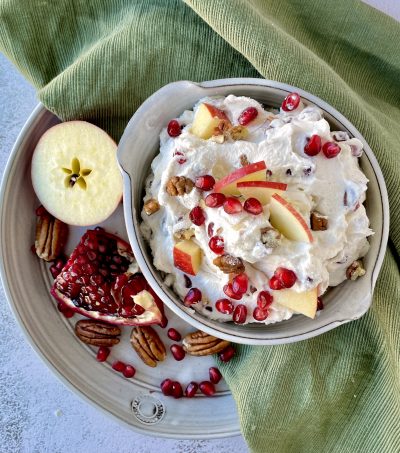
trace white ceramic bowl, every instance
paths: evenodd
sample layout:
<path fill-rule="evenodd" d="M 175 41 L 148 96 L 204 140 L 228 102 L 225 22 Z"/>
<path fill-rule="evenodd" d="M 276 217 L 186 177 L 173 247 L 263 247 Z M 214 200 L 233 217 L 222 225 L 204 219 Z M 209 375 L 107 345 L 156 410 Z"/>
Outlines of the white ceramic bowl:
<path fill-rule="evenodd" d="M 160 89 L 144 102 L 128 123 L 118 147 L 118 158 L 124 178 L 124 213 L 128 236 L 140 267 L 153 288 L 170 309 L 195 327 L 215 336 L 238 343 L 268 345 L 295 342 L 319 335 L 340 325 L 359 318 L 366 313 L 371 304 L 375 283 L 382 264 L 388 236 L 389 214 L 387 192 L 381 170 L 373 153 L 363 137 L 349 121 L 324 101 L 298 88 L 281 83 L 262 79 L 242 79 L 238 78 L 195 83 L 184 81 L 169 84 Z M 359 138 L 364 143 L 364 152 L 360 164 L 369 181 L 366 206 L 372 229 L 375 233 L 370 239 L 370 249 L 364 260 L 366 275 L 354 282 L 345 282 L 329 291 L 324 298 L 325 307 L 314 320 L 296 314 L 289 320 L 270 325 L 255 324 L 239 325 L 211 320 L 183 305 L 178 296 L 164 283 L 153 263 L 151 252 L 139 229 L 145 178 L 149 173 L 152 160 L 159 151 L 159 135 L 170 119 L 178 116 L 186 109 L 191 109 L 198 100 L 206 96 L 225 96 L 229 94 L 249 96 L 268 106 L 278 107 L 286 95 L 294 91 L 298 92 L 306 104 L 311 103 L 320 107 L 333 129 L 346 131 L 352 136 Z"/>

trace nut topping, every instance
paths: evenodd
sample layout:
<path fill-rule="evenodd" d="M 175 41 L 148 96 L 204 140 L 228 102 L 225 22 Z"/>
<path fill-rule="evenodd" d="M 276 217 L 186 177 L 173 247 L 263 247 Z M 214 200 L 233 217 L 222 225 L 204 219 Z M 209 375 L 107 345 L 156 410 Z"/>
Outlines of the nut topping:
<path fill-rule="evenodd" d="M 80 340 L 85 343 L 90 345 L 97 346 L 105 346 L 110 347 L 119 343 L 120 339 L 117 337 L 122 333 L 119 327 L 95 320 L 87 320 L 81 320 L 76 323 L 75 328 L 75 333 Z"/>
<path fill-rule="evenodd" d="M 225 120 L 221 120 L 218 125 L 214 130 L 213 136 L 210 138 L 214 141 L 218 143 L 224 143 L 225 139 L 238 140 L 246 139 L 249 134 L 248 129 L 244 126 L 240 125 L 232 126 L 229 121 Z"/>
<path fill-rule="evenodd" d="M 37 221 L 35 240 L 35 249 L 38 257 L 46 261 L 51 261 L 57 258 L 61 254 L 67 238 L 68 232 L 68 226 L 64 223 L 43 210 Z"/>
<path fill-rule="evenodd" d="M 250 164 L 250 162 L 248 160 L 247 155 L 243 154 L 240 157 L 240 163 L 242 167 L 244 167 Z"/>
<path fill-rule="evenodd" d="M 228 130 L 229 134 L 229 135 L 232 140 L 242 140 L 247 138 L 249 134 L 248 129 L 244 126 L 242 126 L 238 125 L 240 126 L 235 126 Z"/>
<path fill-rule="evenodd" d="M 158 362 L 164 361 L 166 357 L 166 349 L 164 344 L 154 329 L 149 326 L 143 326 L 141 327 L 137 326 L 132 329 L 130 341 L 133 348 L 145 364 L 151 367 L 156 367 Z"/>
<path fill-rule="evenodd" d="M 172 176 L 167 183 L 166 188 L 167 193 L 171 196 L 181 196 L 187 194 L 191 192 L 194 186 L 194 182 L 189 178 L 182 176 Z"/>
<path fill-rule="evenodd" d="M 328 226 L 328 217 L 321 214 L 316 211 L 313 211 L 310 218 L 311 228 L 314 231 L 323 231 L 327 230 Z"/>
<path fill-rule="evenodd" d="M 360 260 L 356 260 L 347 268 L 346 273 L 347 280 L 348 279 L 353 281 L 355 280 L 359 277 L 364 276 L 366 272 L 361 261 Z"/>
<path fill-rule="evenodd" d="M 280 232 L 275 229 L 271 227 L 265 227 L 260 230 L 261 236 L 261 242 L 268 248 L 274 248 L 278 247 L 281 243 L 281 236 Z"/>
<path fill-rule="evenodd" d="M 175 232 L 174 233 L 174 238 L 178 240 L 188 240 L 194 236 L 195 235 L 194 230 L 193 228 L 189 228 L 187 229 L 180 229 Z"/>
<path fill-rule="evenodd" d="M 204 332 L 200 331 L 195 331 L 185 336 L 183 340 L 183 348 L 185 351 L 187 353 L 194 356 L 202 356 L 211 355 L 220 352 L 226 348 L 231 342 L 219 339 Z"/>
<path fill-rule="evenodd" d="M 217 266 L 221 271 L 227 274 L 233 273 L 237 274 L 242 273 L 246 270 L 242 259 L 228 254 L 223 255 L 219 256 L 213 260 L 213 264 Z"/>
<path fill-rule="evenodd" d="M 151 215 L 156 212 L 160 209 L 160 205 L 159 205 L 158 201 L 152 198 L 152 199 L 147 200 L 144 204 L 144 210 L 146 214 L 150 216 Z"/>

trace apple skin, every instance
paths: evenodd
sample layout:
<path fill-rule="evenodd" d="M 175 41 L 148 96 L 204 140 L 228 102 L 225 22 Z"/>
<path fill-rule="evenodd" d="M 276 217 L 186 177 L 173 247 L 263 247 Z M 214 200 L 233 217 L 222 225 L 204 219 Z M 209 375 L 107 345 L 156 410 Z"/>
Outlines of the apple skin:
<path fill-rule="evenodd" d="M 192 133 L 200 138 L 205 139 L 209 139 L 213 134 L 215 129 L 219 124 L 221 120 L 227 121 L 229 125 L 231 124 L 228 118 L 225 113 L 221 110 L 210 104 L 201 103 L 198 108 L 195 115 L 191 130 L 191 134 Z"/>
<path fill-rule="evenodd" d="M 283 234 L 287 239 L 302 242 L 313 243 L 313 237 L 310 229 L 301 215 L 292 205 L 278 194 L 274 194 L 271 198 L 269 207 L 270 209 L 270 221 L 271 225 Z"/>
<path fill-rule="evenodd" d="M 266 165 L 264 161 L 253 163 L 238 169 L 229 174 L 217 182 L 214 186 L 214 192 L 219 192 L 225 195 L 239 196 L 240 193 L 237 187 L 237 183 L 250 180 L 253 181 L 266 181 Z"/>
<path fill-rule="evenodd" d="M 303 292 L 296 292 L 290 289 L 284 289 L 276 291 L 273 291 L 273 297 L 274 303 L 278 304 L 296 312 L 304 315 L 314 320 L 317 309 L 317 304 L 318 292 L 317 287 L 311 290 Z"/>
<path fill-rule="evenodd" d="M 272 196 L 274 193 L 283 194 L 287 188 L 287 184 L 283 183 L 268 181 L 244 181 L 236 184 L 238 191 L 246 198 L 252 197 L 257 199 L 263 206 L 269 203 Z"/>
<path fill-rule="evenodd" d="M 197 274 L 201 264 L 202 258 L 202 252 L 200 247 L 191 240 L 185 240 L 175 244 L 173 251 L 174 266 L 182 271 L 187 274 L 195 276 Z"/>

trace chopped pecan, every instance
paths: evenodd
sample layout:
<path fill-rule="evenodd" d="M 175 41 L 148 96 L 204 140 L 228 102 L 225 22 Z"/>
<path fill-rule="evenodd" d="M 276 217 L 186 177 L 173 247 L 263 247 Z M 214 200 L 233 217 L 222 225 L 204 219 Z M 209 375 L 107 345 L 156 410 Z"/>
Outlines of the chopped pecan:
<path fill-rule="evenodd" d="M 61 221 L 55 218 L 47 212 L 43 212 L 38 218 L 36 227 L 35 246 L 36 253 L 38 257 L 46 261 L 51 261 L 57 258 L 62 253 L 68 234 L 68 226 Z"/>
<path fill-rule="evenodd" d="M 173 235 L 178 240 L 188 240 L 194 236 L 195 235 L 194 230 L 195 229 L 191 228 L 183 229 L 185 228 L 177 230 Z"/>
<path fill-rule="evenodd" d="M 366 272 L 361 261 L 362 260 L 356 260 L 347 268 L 346 273 L 347 280 L 348 279 L 353 281 L 355 280 L 359 277 L 364 276 Z"/>
<path fill-rule="evenodd" d="M 265 227 L 260 230 L 261 236 L 261 242 L 268 248 L 274 248 L 278 247 L 281 243 L 281 236 L 280 232 L 275 229 L 271 227 Z"/>
<path fill-rule="evenodd" d="M 196 356 L 204 356 L 214 354 L 219 352 L 225 349 L 231 342 L 219 339 L 204 332 L 200 331 L 195 331 L 185 336 L 182 343 L 183 344 L 183 348 L 188 354 Z"/>
<path fill-rule="evenodd" d="M 223 143 L 225 139 L 240 140 L 247 138 L 249 133 L 247 127 L 239 125 L 233 127 L 230 122 L 226 120 L 221 120 L 218 125 L 214 130 L 212 140 L 218 143 Z"/>
<path fill-rule="evenodd" d="M 229 137 L 233 140 L 242 140 L 247 138 L 249 134 L 248 129 L 244 126 L 239 125 L 233 127 L 228 130 Z"/>
<path fill-rule="evenodd" d="M 242 166 L 243 167 L 248 165 L 251 163 L 248 160 L 247 155 L 243 154 L 240 157 L 240 162 Z"/>
<path fill-rule="evenodd" d="M 144 210 L 147 215 L 151 215 L 156 212 L 160 209 L 160 206 L 157 200 L 152 198 L 152 199 L 147 200 L 144 204 Z"/>
<path fill-rule="evenodd" d="M 119 343 L 121 340 L 117 337 L 122 333 L 119 327 L 95 320 L 87 320 L 81 320 L 76 323 L 75 328 L 75 332 L 78 338 L 83 342 L 90 345 L 97 346 L 105 346 L 110 347 Z"/>
<path fill-rule="evenodd" d="M 155 330 L 149 326 L 137 326 L 132 329 L 130 341 L 133 348 L 145 364 L 151 367 L 156 367 L 158 362 L 164 361 L 166 357 L 166 351 L 165 346 Z"/>
<path fill-rule="evenodd" d="M 166 190 L 169 195 L 174 196 L 182 195 L 187 194 L 191 192 L 194 186 L 194 182 L 189 178 L 182 176 L 172 176 L 167 183 Z"/>
<path fill-rule="evenodd" d="M 314 231 L 323 231 L 327 230 L 328 226 L 328 217 L 321 214 L 316 211 L 313 211 L 310 218 L 311 228 Z"/>
<path fill-rule="evenodd" d="M 213 260 L 213 264 L 217 266 L 221 271 L 227 274 L 234 273 L 238 274 L 245 272 L 245 267 L 242 259 L 228 254 L 224 254 L 219 256 Z"/>
<path fill-rule="evenodd" d="M 221 120 L 218 125 L 218 126 L 214 128 L 213 136 L 226 136 L 226 134 L 231 127 L 231 123 L 227 120 Z"/>

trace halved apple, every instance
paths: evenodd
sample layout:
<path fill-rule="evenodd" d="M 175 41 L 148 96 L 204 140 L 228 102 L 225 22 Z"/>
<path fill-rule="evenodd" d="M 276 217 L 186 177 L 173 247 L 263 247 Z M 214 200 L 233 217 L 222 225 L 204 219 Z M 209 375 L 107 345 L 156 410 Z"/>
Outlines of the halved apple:
<path fill-rule="evenodd" d="M 238 196 L 240 193 L 237 187 L 237 183 L 248 181 L 266 181 L 266 165 L 264 161 L 253 163 L 240 168 L 234 171 L 223 178 L 216 183 L 214 187 L 214 192 L 220 192 L 226 195 L 234 195 Z"/>
<path fill-rule="evenodd" d="M 201 249 L 194 241 L 190 240 L 185 240 L 175 244 L 173 251 L 174 266 L 186 273 L 192 275 L 196 275 L 200 267 L 202 259 L 202 253 Z"/>
<path fill-rule="evenodd" d="M 278 182 L 266 181 L 245 181 L 243 182 L 238 182 L 236 186 L 240 193 L 246 198 L 252 197 L 257 199 L 263 206 L 269 203 L 272 195 L 276 193 L 281 195 L 287 188 L 287 184 Z"/>
<path fill-rule="evenodd" d="M 221 110 L 210 104 L 202 103 L 197 109 L 192 126 L 191 132 L 198 137 L 204 139 L 209 139 L 213 134 L 215 129 L 219 124 L 222 119 L 231 123 L 225 113 Z"/>
<path fill-rule="evenodd" d="M 284 289 L 277 291 L 273 291 L 273 298 L 274 302 L 289 309 L 294 311 L 294 312 L 303 314 L 308 317 L 314 319 L 317 309 L 317 301 L 318 293 L 317 287 L 311 290 L 303 292 L 296 292 L 290 289 Z"/>
<path fill-rule="evenodd" d="M 310 229 L 301 215 L 289 202 L 279 195 L 275 193 L 271 197 L 269 208 L 270 210 L 270 218 L 269 220 L 272 226 L 282 233 L 287 239 L 296 241 L 312 243 L 313 241 L 313 237 Z"/>

